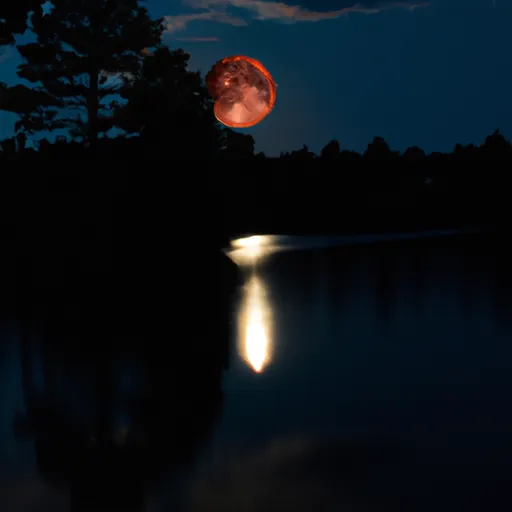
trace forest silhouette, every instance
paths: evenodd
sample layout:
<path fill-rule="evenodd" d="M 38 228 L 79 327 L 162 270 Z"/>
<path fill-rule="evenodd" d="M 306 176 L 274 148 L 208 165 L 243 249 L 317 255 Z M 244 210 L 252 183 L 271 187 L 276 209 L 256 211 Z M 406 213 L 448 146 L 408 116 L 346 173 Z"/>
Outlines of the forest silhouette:
<path fill-rule="evenodd" d="M 415 229 L 495 223 L 504 217 L 508 202 L 504 196 L 508 181 L 506 165 L 512 160 L 512 146 L 497 129 L 480 146 L 457 144 L 452 152 L 427 154 L 415 145 L 402 153 L 392 150 L 384 139 L 376 136 L 362 154 L 342 148 L 338 140 L 329 141 L 317 156 L 307 146 L 272 158 L 256 152 L 253 136 L 226 128 L 215 119 L 212 100 L 200 73 L 188 70 L 189 55 L 182 49 L 171 49 L 162 42 L 163 20 L 154 18 L 135 0 L 93 0 L 86 2 L 54 0 L 50 11 L 43 12 L 41 0 L 22 0 L 0 6 L 0 43 L 15 46 L 22 59 L 17 71 L 21 84 L 0 84 L 0 108 L 18 115 L 14 136 L 1 142 L 0 162 L 4 170 L 23 163 L 40 166 L 39 173 L 90 174 L 91 162 L 102 163 L 102 186 L 110 190 L 120 185 L 116 179 L 107 177 L 119 168 L 126 172 L 143 169 L 169 169 L 174 184 L 190 192 L 191 206 L 182 219 L 196 229 L 197 208 L 203 208 L 222 230 L 219 244 L 229 237 L 250 232 L 349 232 Z M 206 162 L 241 160 L 244 167 L 219 168 Z M 17 34 L 31 35 L 34 41 L 16 45 Z M 204 166 L 184 169 L 184 161 L 205 161 Z M 294 160 L 310 163 L 293 165 Z"/>
<path fill-rule="evenodd" d="M 14 45 L 22 59 L 16 74 L 24 82 L 13 85 L 0 83 L 0 109 L 16 114 L 15 136 L 2 141 L 0 161 L 5 165 L 10 161 L 80 160 L 89 157 L 102 160 L 159 161 L 230 159 L 251 159 L 279 161 L 299 160 L 336 161 L 345 165 L 359 161 L 400 162 L 414 164 L 425 163 L 434 164 L 463 161 L 512 160 L 512 145 L 496 130 L 481 146 L 457 144 L 452 152 L 426 154 L 419 146 L 410 147 L 402 153 L 392 150 L 383 138 L 375 137 L 362 154 L 342 148 L 337 140 L 329 141 L 317 156 L 305 146 L 294 151 L 281 153 L 280 157 L 268 157 L 255 151 L 255 141 L 251 135 L 233 131 L 220 125 L 213 114 L 213 104 L 201 75 L 188 69 L 189 56 L 183 49 L 171 49 L 162 42 L 163 20 L 151 18 L 147 10 L 135 0 L 93 0 L 87 3 L 68 0 L 54 0 L 50 11 L 43 12 L 41 0 L 23 0 L 0 7 L 0 45 Z M 16 45 L 16 35 L 29 33 L 34 41 Z"/>

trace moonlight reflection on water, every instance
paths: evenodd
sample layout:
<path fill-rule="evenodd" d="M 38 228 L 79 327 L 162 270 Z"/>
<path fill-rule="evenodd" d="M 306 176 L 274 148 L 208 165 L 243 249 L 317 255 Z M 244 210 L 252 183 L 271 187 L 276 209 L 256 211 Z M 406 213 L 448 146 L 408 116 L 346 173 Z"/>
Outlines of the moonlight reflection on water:
<path fill-rule="evenodd" d="M 227 254 L 237 265 L 250 271 L 243 288 L 243 296 L 241 302 L 241 307 L 238 314 L 238 352 L 243 360 L 247 362 L 256 373 L 261 373 L 271 360 L 271 309 L 268 300 L 268 293 L 264 281 L 258 274 L 257 263 L 274 250 L 272 237 L 257 235 L 233 240 Z"/>
<path fill-rule="evenodd" d="M 256 373 L 261 373 L 270 361 L 271 354 L 270 333 L 270 309 L 266 297 L 266 291 L 262 280 L 254 273 L 245 286 L 244 291 L 245 295 L 244 302 L 244 306 L 239 317 L 239 324 L 241 332 L 239 336 L 239 352 L 242 357 L 253 369 Z"/>

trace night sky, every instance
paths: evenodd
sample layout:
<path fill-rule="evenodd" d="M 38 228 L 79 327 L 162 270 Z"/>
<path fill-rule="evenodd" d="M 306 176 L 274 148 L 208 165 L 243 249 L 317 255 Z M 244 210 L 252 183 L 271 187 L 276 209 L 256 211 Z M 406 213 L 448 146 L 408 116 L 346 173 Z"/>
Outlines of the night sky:
<path fill-rule="evenodd" d="M 499 128 L 508 138 L 512 138 L 512 71 L 509 58 L 512 47 L 512 0 L 433 0 L 429 3 L 409 0 L 286 0 L 282 2 L 264 0 L 148 0 L 146 4 L 154 16 L 166 16 L 167 30 L 164 41 L 172 47 L 182 47 L 192 54 L 191 67 L 206 73 L 217 60 L 227 55 L 244 54 L 261 60 L 274 76 L 278 86 L 278 99 L 274 112 L 257 127 L 245 131 L 255 137 L 257 149 L 273 155 L 307 145 L 316 153 L 332 138 L 338 139 L 344 148 L 362 151 L 375 135 L 383 136 L 394 150 L 404 150 L 407 146 L 418 145 L 428 151 L 451 151 L 456 143 L 480 143 L 494 129 Z M 0 81 L 14 81 L 17 61 L 15 50 L 0 53 Z M 12 132 L 13 116 L 0 112 L 0 139 Z"/>

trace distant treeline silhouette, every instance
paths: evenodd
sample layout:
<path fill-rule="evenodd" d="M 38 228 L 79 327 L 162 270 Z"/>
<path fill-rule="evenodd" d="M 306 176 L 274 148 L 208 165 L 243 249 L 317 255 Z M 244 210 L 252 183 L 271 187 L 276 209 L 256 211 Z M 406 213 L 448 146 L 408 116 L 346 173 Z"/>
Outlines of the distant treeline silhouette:
<path fill-rule="evenodd" d="M 383 138 L 375 137 L 363 154 L 341 149 L 338 141 L 330 141 L 317 156 L 305 146 L 295 151 L 283 153 L 277 158 L 266 158 L 263 153 L 256 153 L 252 135 L 235 132 L 219 124 L 213 115 L 213 103 L 200 73 L 188 70 L 189 55 L 181 49 L 171 49 L 162 42 L 164 19 L 151 19 L 147 9 L 136 0 L 89 0 L 85 2 L 54 0 L 49 4 L 40 0 L 16 0 L 0 7 L 0 45 L 14 45 L 22 60 L 16 72 L 23 82 L 12 86 L 0 82 L 0 109 L 16 114 L 15 136 L 1 142 L 1 161 L 40 160 L 62 160 L 92 158 L 123 160 L 204 160 L 219 159 L 318 160 L 354 161 L 365 160 L 418 162 L 422 161 L 497 160 L 512 159 L 512 146 L 497 130 L 480 146 L 458 144 L 451 154 L 435 153 L 428 155 L 418 147 L 412 147 L 401 153 L 391 150 Z M 32 35 L 32 42 L 17 45 L 16 36 L 27 32 Z M 43 137 L 51 133 L 53 143 Z"/>
<path fill-rule="evenodd" d="M 61 168 L 68 173 L 91 172 L 90 160 L 115 164 L 102 167 L 104 183 L 100 186 L 112 191 L 121 184 L 114 178 L 108 186 L 108 172 L 162 168 L 172 175 L 173 195 L 188 199 L 187 213 L 180 209 L 180 222 L 198 228 L 197 219 L 208 217 L 209 225 L 219 226 L 224 241 L 230 235 L 252 232 L 301 232 L 415 229 L 501 222 L 508 208 L 508 162 L 512 160 L 512 146 L 498 130 L 488 136 L 480 146 L 457 144 L 452 152 L 427 154 L 417 146 L 402 152 L 393 151 L 382 137 L 376 137 L 362 154 L 343 149 L 338 141 L 328 142 L 318 156 L 306 147 L 272 158 L 256 152 L 253 136 L 225 128 L 215 119 L 212 102 L 200 73 L 188 70 L 189 55 L 181 49 L 172 49 L 162 43 L 163 19 L 153 19 L 137 0 L 89 0 L 85 2 L 54 0 L 44 14 L 39 0 L 9 2 L 0 8 L 0 44 L 15 45 L 22 59 L 17 72 L 23 82 L 16 85 L 0 84 L 0 109 L 16 114 L 15 135 L 1 142 L 0 162 L 4 170 L 17 167 L 21 163 L 42 164 L 39 172 L 53 172 Z M 244 167 L 226 168 L 211 166 L 185 168 L 180 162 L 193 161 L 244 160 Z M 16 45 L 16 35 L 29 31 L 35 41 Z M 468 166 L 453 166 L 453 162 L 471 162 L 478 166 L 477 173 Z M 69 194 L 69 190 L 49 187 L 49 194 Z M 307 166 L 290 166 L 290 160 L 311 161 Z M 138 195 L 141 182 L 132 189 Z"/>
<path fill-rule="evenodd" d="M 57 136 L 53 142 L 45 138 L 34 142 L 27 147 L 27 136 L 21 132 L 12 137 L 0 141 L 0 161 L 9 162 L 15 161 L 60 160 L 81 159 L 91 157 L 109 160 L 190 160 L 203 160 L 218 159 L 282 161 L 297 160 L 303 161 L 368 162 L 401 162 L 414 164 L 467 161 L 484 161 L 503 162 L 512 160 L 512 144 L 497 130 L 489 135 L 480 146 L 457 144 L 451 153 L 435 152 L 428 154 L 418 146 L 410 147 L 403 152 L 393 151 L 382 137 L 375 137 L 363 153 L 349 150 L 341 150 L 338 140 L 332 140 L 317 155 L 304 145 L 302 149 L 289 152 L 282 152 L 279 157 L 268 157 L 263 152 L 255 153 L 255 141 L 251 135 L 239 133 L 217 126 L 225 141 L 214 150 L 213 140 L 199 140 L 195 136 L 185 141 L 180 138 L 179 148 L 176 153 L 172 150 L 176 145 L 176 134 L 169 133 L 169 140 L 146 140 L 139 136 L 100 137 L 95 143 L 95 149 L 93 154 L 85 141 L 71 140 L 64 135 Z M 207 152 L 193 151 L 196 143 L 201 146 L 212 144 Z"/>

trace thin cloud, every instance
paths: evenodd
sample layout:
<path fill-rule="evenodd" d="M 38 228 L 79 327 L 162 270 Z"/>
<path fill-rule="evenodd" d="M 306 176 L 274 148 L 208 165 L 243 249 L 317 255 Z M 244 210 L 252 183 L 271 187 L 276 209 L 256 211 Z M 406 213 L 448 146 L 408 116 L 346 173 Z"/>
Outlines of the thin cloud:
<path fill-rule="evenodd" d="M 196 21 L 210 21 L 239 27 L 246 26 L 248 23 L 244 19 L 230 15 L 224 12 L 218 11 L 212 9 L 206 12 L 196 13 L 174 16 L 168 16 L 164 17 L 165 32 L 169 33 L 173 33 L 184 30 L 189 23 Z"/>
<path fill-rule="evenodd" d="M 177 37 L 179 38 L 174 38 L 175 41 L 186 42 L 216 42 L 220 41 L 220 38 L 216 37 Z"/>
<path fill-rule="evenodd" d="M 250 19 L 262 21 L 269 21 L 289 23 L 308 22 L 317 22 L 355 13 L 372 14 L 386 10 L 399 8 L 411 10 L 427 6 L 428 2 L 420 0 L 393 0 L 389 1 L 377 0 L 290 0 L 286 1 L 266 0 L 183 0 L 184 5 L 195 11 L 202 11 L 183 15 L 166 17 L 167 32 L 177 32 L 185 29 L 189 23 L 196 21 L 210 21 L 235 26 L 247 26 Z M 233 14 L 234 9 L 238 15 Z"/>

